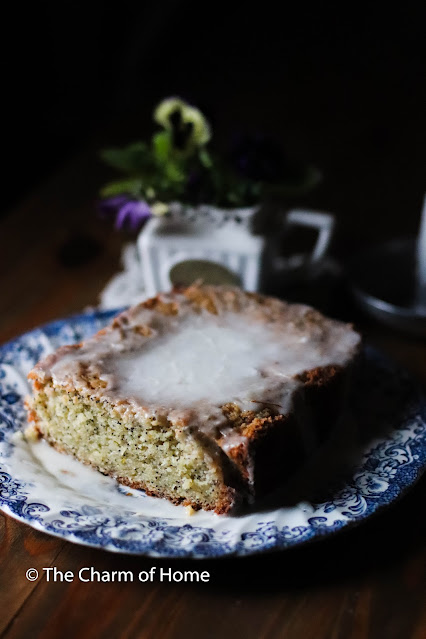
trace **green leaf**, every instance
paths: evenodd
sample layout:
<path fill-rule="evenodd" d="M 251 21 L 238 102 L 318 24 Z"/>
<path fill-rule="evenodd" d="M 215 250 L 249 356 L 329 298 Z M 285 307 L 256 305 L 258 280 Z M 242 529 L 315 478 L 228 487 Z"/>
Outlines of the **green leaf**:
<path fill-rule="evenodd" d="M 136 197 L 140 197 L 143 187 L 143 180 L 138 178 L 134 178 L 132 179 L 120 180 L 111 182 L 106 185 L 101 189 L 100 193 L 101 197 L 112 197 L 117 195 L 128 194 Z"/>
<path fill-rule="evenodd" d="M 181 166 L 176 162 L 169 161 L 163 166 L 164 173 L 166 177 L 170 182 L 175 183 L 180 183 L 185 181 L 185 173 L 182 166 Z"/>
<path fill-rule="evenodd" d="M 167 131 L 161 131 L 153 136 L 152 140 L 153 144 L 153 150 L 156 161 L 160 164 L 166 163 L 170 155 L 172 144 L 170 133 Z"/>
<path fill-rule="evenodd" d="M 231 191 L 227 193 L 227 199 L 229 203 L 235 206 L 237 206 L 241 204 L 241 199 L 239 194 L 235 192 Z"/>
<path fill-rule="evenodd" d="M 152 160 L 149 148 L 144 142 L 138 142 L 129 145 L 123 148 L 107 149 L 100 152 L 101 159 L 107 164 L 114 168 L 127 173 L 133 174 L 141 172 L 152 165 Z"/>
<path fill-rule="evenodd" d="M 210 154 L 206 149 L 202 148 L 201 150 L 200 148 L 199 154 L 198 154 L 200 162 L 205 168 L 210 169 L 212 168 L 213 164 L 213 160 Z"/>

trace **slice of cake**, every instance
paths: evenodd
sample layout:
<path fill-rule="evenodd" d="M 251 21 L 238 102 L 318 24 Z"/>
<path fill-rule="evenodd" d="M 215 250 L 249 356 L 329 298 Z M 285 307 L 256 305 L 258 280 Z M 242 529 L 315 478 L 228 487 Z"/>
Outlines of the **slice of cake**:
<path fill-rule="evenodd" d="M 331 429 L 340 406 L 348 371 L 359 349 L 360 337 L 351 326 L 325 317 L 310 307 L 292 304 L 233 288 L 195 285 L 184 290 L 159 295 L 119 315 L 112 324 L 81 344 L 61 347 L 36 365 L 29 376 L 33 381 L 34 395 L 28 401 L 29 419 L 36 432 L 59 450 L 65 452 L 128 485 L 174 502 L 224 513 L 242 499 L 251 499 L 269 490 L 295 469 Z"/>

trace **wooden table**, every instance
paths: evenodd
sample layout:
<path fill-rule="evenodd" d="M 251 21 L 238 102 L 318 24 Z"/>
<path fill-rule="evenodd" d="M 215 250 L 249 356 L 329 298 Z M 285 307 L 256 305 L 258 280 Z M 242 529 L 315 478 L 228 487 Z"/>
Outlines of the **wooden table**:
<path fill-rule="evenodd" d="M 418 483 L 402 500 L 357 528 L 306 547 L 259 557 L 196 562 L 196 569 L 210 571 L 210 582 L 202 584 L 118 583 L 46 582 L 45 577 L 30 583 L 25 576 L 26 569 L 54 566 L 64 572 L 71 569 L 75 574 L 82 566 L 92 566 L 97 570 L 149 570 L 151 566 L 194 570 L 194 562 L 125 557 L 75 545 L 38 532 L 1 514 L 0 519 L 0 631 L 4 637 L 89 637 L 224 638 L 228 637 L 306 639 L 423 639 L 426 635 L 425 583 L 424 512 L 424 480 Z M 0 223 L 0 343 L 49 320 L 97 303 L 95 298 L 109 277 L 116 271 L 123 239 L 97 220 L 93 212 L 93 199 L 100 179 L 92 153 L 86 153 L 74 159 Z M 390 332 L 362 321 L 367 337 L 426 382 L 426 344 Z M 89 234 L 102 248 L 94 258 L 74 267 L 75 247 L 82 246 L 75 233 Z M 64 259 L 64 242 L 69 252 Z"/>

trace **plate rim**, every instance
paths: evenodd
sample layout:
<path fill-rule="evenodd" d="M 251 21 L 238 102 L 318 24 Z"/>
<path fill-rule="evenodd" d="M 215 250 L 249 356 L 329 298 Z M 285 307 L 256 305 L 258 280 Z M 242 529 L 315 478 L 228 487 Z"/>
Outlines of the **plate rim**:
<path fill-rule="evenodd" d="M 392 494 L 389 499 L 370 499 L 364 512 L 352 514 L 350 519 L 342 520 L 338 519 L 324 526 L 320 521 L 313 525 L 308 518 L 306 530 L 300 536 L 286 537 L 276 526 L 276 535 L 258 546 L 238 547 L 245 533 L 240 532 L 231 549 L 216 544 L 211 547 L 205 547 L 206 553 L 197 550 L 197 544 L 181 549 L 177 552 L 175 547 L 166 546 L 156 551 L 155 547 L 136 548 L 130 543 L 128 547 L 118 546 L 101 538 L 86 539 L 69 530 L 51 530 L 31 509 L 31 504 L 27 504 L 29 508 L 25 515 L 13 511 L 13 501 L 7 501 L 1 496 L 5 485 L 2 476 L 6 475 L 14 482 L 13 476 L 4 471 L 0 455 L 0 510 L 16 520 L 26 524 L 35 529 L 60 539 L 88 547 L 97 548 L 110 552 L 159 558 L 196 559 L 258 555 L 267 552 L 280 551 L 318 541 L 343 530 L 351 529 L 403 497 L 405 493 L 419 481 L 426 468 L 426 445 L 422 442 L 426 435 L 426 398 L 418 382 L 409 374 L 410 383 L 415 387 L 418 397 L 418 413 L 423 412 L 421 425 L 424 432 L 417 442 L 419 451 L 423 453 L 417 464 L 412 463 L 410 476 L 401 481 L 401 477 L 394 480 Z M 0 345 L 0 365 L 3 361 L 4 354 L 10 351 L 25 339 L 40 331 L 52 337 L 65 326 L 73 326 L 79 323 L 90 324 L 95 331 L 98 324 L 107 322 L 124 308 L 103 310 L 95 309 L 61 318 L 40 325 Z M 367 345 L 366 350 L 373 356 L 377 357 L 401 374 L 406 372 L 402 367 L 396 364 L 379 350 Z M 209 526 L 194 526 L 189 522 L 183 526 L 179 523 L 174 526 L 180 529 L 184 527 L 196 531 L 202 530 L 207 533 L 212 530 Z M 173 522 L 173 519 L 148 515 L 146 521 Z M 261 515 L 255 529 L 248 534 L 255 535 L 263 524 Z M 392 442 L 392 438 L 388 435 L 383 441 Z M 400 432 L 401 428 L 395 428 L 394 432 Z M 20 500 L 24 505 L 27 500 Z M 397 472 L 396 477 L 401 473 Z"/>

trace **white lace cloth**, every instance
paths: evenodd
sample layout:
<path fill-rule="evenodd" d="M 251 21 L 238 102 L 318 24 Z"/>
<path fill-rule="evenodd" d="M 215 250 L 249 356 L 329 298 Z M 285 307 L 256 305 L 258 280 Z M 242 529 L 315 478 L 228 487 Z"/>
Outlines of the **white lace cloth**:
<path fill-rule="evenodd" d="M 121 258 L 123 270 L 114 276 L 112 278 L 101 292 L 99 298 L 99 308 L 103 310 L 136 304 L 146 298 L 139 258 L 137 251 L 136 243 L 129 243 L 124 247 Z"/>

